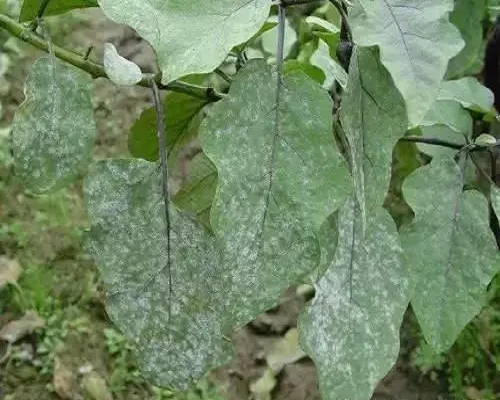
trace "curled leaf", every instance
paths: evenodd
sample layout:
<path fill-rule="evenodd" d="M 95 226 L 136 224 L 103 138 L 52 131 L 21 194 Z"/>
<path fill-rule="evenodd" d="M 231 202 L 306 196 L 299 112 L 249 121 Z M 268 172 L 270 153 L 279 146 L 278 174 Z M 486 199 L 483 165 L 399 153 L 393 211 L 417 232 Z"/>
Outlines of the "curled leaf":
<path fill-rule="evenodd" d="M 134 63 L 119 55 L 114 45 L 110 43 L 104 43 L 104 66 L 106 73 L 111 81 L 117 85 L 126 86 L 131 86 L 136 84 L 142 80 L 142 73 L 139 67 Z"/>

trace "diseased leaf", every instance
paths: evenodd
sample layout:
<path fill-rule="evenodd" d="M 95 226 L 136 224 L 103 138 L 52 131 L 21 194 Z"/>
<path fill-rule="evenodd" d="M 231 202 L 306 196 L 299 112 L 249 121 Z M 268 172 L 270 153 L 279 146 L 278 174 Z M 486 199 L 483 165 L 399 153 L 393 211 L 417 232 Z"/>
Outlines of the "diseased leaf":
<path fill-rule="evenodd" d="M 380 207 L 376 214 L 371 214 L 367 227 L 363 228 L 359 206 L 351 198 L 339 212 L 339 239 L 334 258 L 325 274 L 315 285 L 316 293 L 311 305 L 300 315 L 298 326 L 301 344 L 306 353 L 311 356 L 316 365 L 322 400 L 352 399 L 365 400 L 370 398 L 377 384 L 389 371 L 397 359 L 399 350 L 399 330 L 409 299 L 409 284 L 400 260 L 402 252 L 396 227 L 388 213 Z"/>
<path fill-rule="evenodd" d="M 182 148 L 191 140 L 196 136 L 201 119 L 200 112 L 207 103 L 206 100 L 196 98 L 180 93 L 169 92 L 165 97 L 163 102 L 165 113 L 165 120 L 169 167 L 173 167 L 177 162 Z M 158 145 L 156 127 L 156 112 L 153 106 L 143 111 L 132 127 L 128 139 L 128 148 L 130 152 L 134 157 L 154 161 L 158 160 Z"/>
<path fill-rule="evenodd" d="M 136 84 L 142 80 L 142 73 L 139 67 L 134 63 L 119 55 L 114 45 L 110 43 L 104 43 L 104 67 L 107 75 L 111 81 L 117 85 L 131 86 Z"/>
<path fill-rule="evenodd" d="M 480 310 L 484 304 L 486 287 L 496 273 L 500 271 L 500 262 L 493 235 L 488 226 L 487 201 L 480 193 L 473 191 L 462 192 L 464 179 L 459 168 L 452 159 L 439 159 L 433 161 L 430 165 L 420 168 L 407 178 L 403 186 L 404 197 L 415 212 L 414 222 L 402 230 L 401 237 L 405 253 L 405 260 L 414 291 L 411 302 L 427 342 L 438 352 L 446 351 L 454 342 L 463 328 Z"/>
<path fill-rule="evenodd" d="M 371 214 L 373 210 L 379 210 L 382 206 L 389 187 L 393 147 L 404 134 L 407 126 L 406 113 L 403 100 L 394 85 L 389 74 L 378 59 L 378 52 L 374 49 L 359 48 L 354 50 L 350 64 L 350 74 L 347 88 L 344 93 L 340 113 L 340 120 L 350 146 L 352 155 L 352 172 L 355 192 L 362 216 L 363 226 L 366 225 L 367 216 Z"/>
<path fill-rule="evenodd" d="M 466 75 L 473 75 L 481 72 L 482 64 L 483 31 L 482 22 L 486 15 L 486 8 L 487 0 L 455 0 L 454 10 L 450 15 L 450 20 L 459 30 L 465 42 L 465 47 L 454 57 L 450 60 L 446 76 L 450 79 L 460 77 Z"/>
<path fill-rule="evenodd" d="M 186 181 L 181 188 L 176 194 L 173 199 L 174 203 L 180 208 L 191 212 L 202 223 L 208 228 L 210 228 L 210 211 L 215 193 L 217 182 L 217 172 L 215 167 L 211 161 L 201 152 L 194 157 L 190 162 L 188 166 L 188 172 Z"/>
<path fill-rule="evenodd" d="M 43 15 L 52 15 L 61 14 L 77 8 L 98 7 L 97 0 L 51 0 L 48 5 Z M 24 0 L 22 6 L 19 18 L 20 22 L 26 22 L 35 19 L 35 18 L 43 0 Z"/>
<path fill-rule="evenodd" d="M 245 280 L 237 283 L 246 287 L 259 287 L 260 299 L 248 299 L 246 306 L 264 311 L 272 305 L 279 294 L 304 275 L 313 271 L 318 262 L 318 246 L 315 233 L 330 214 L 338 208 L 349 192 L 348 174 L 344 161 L 335 147 L 332 132 L 332 104 L 329 95 L 303 73 L 285 75 L 280 103 L 276 104 L 276 77 L 264 60 L 251 60 L 237 75 L 227 96 L 213 106 L 200 129 L 200 138 L 204 151 L 217 167 L 219 179 L 217 190 L 211 213 L 211 225 L 217 237 L 224 243 L 228 257 L 244 271 Z M 241 310 L 243 316 L 248 311 Z"/>
<path fill-rule="evenodd" d="M 406 104 L 410 126 L 418 125 L 437 96 L 440 83 L 445 74 L 449 59 L 457 54 L 462 48 L 464 44 L 459 32 L 447 19 L 449 13 L 453 8 L 453 0 L 358 0 L 351 9 L 349 17 L 355 43 L 361 46 L 379 46 L 382 62 L 390 73 L 396 86 L 402 94 Z"/>
<path fill-rule="evenodd" d="M 25 100 L 16 112 L 13 124 L 13 146 L 15 170 L 27 190 L 33 193 L 40 194 L 58 189 L 72 182 L 87 166 L 96 134 L 96 130 L 91 99 L 91 84 L 87 74 L 73 67 L 68 66 L 53 58 L 42 57 L 33 64 L 28 75 L 25 88 Z"/>
<path fill-rule="evenodd" d="M 478 112 L 485 113 L 490 112 L 493 107 L 494 97 L 492 92 L 486 87 L 481 84 L 476 78 L 470 77 L 466 77 L 461 79 L 442 82 L 437 99 L 444 100 L 452 100 L 458 102 L 464 107 Z"/>
<path fill-rule="evenodd" d="M 249 39 L 261 28 L 268 16 L 270 4 L 269 0 L 198 0 L 175 2 L 160 0 L 97 0 L 100 6 L 108 18 L 116 22 L 129 25 L 151 44 L 155 51 L 162 74 L 162 83 L 166 84 L 183 76 L 196 73 L 209 73 L 219 66 L 233 47 Z"/>
<path fill-rule="evenodd" d="M 171 205 L 171 252 L 172 303 L 169 305 L 169 275 L 166 267 L 167 245 L 164 208 L 158 166 L 143 160 L 109 160 L 94 164 L 85 180 L 84 193 L 92 224 L 88 247 L 100 268 L 108 294 L 107 308 L 111 317 L 129 339 L 135 343 L 139 352 L 141 368 L 148 378 L 159 385 L 185 389 L 195 380 L 199 379 L 209 368 L 229 362 L 231 354 L 231 343 L 225 338 L 232 332 L 235 312 L 244 305 L 241 301 L 231 304 L 233 286 L 231 282 L 234 266 L 224 262 L 211 236 L 192 219 Z M 172 313 L 169 320 L 168 310 Z"/>

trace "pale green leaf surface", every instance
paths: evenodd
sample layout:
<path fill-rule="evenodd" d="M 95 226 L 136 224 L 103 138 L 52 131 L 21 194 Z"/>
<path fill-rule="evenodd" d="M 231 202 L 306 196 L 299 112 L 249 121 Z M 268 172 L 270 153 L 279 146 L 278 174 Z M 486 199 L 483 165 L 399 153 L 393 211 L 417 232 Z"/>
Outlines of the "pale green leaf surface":
<path fill-rule="evenodd" d="M 127 24 L 136 30 L 154 48 L 162 75 L 162 82 L 166 84 L 183 76 L 196 73 L 209 73 L 219 66 L 233 47 L 251 38 L 261 27 L 268 17 L 270 4 L 269 0 L 195 0 L 189 1 L 177 0 L 173 1 L 155 0 L 98 0 L 100 6 L 108 18 L 118 23 Z"/>
<path fill-rule="evenodd" d="M 114 322 L 137 347 L 140 357 L 140 366 L 146 377 L 158 385 L 185 389 L 211 368 L 230 361 L 231 345 L 225 335 L 230 335 L 235 321 L 234 310 L 245 306 L 241 302 L 229 306 L 230 293 L 233 289 L 231 278 L 233 266 L 225 263 L 217 249 L 213 238 L 206 230 L 171 204 L 171 252 L 172 302 L 169 306 L 169 275 L 166 267 L 167 249 L 164 203 L 157 165 L 143 160 L 108 160 L 94 164 L 84 182 L 84 194 L 92 225 L 87 247 L 99 266 L 108 294 L 107 309 Z M 169 321 L 169 307 L 172 313 Z"/>
<path fill-rule="evenodd" d="M 406 112 L 403 99 L 395 87 L 388 72 L 380 62 L 376 49 L 359 48 L 354 50 L 350 64 L 350 74 L 348 84 L 343 97 L 340 113 L 340 119 L 351 149 L 352 157 L 352 172 L 355 191 L 362 215 L 363 225 L 365 225 L 367 216 L 373 210 L 377 210 L 382 206 L 389 187 L 393 147 L 404 134 L 407 127 Z"/>
<path fill-rule="evenodd" d="M 63 64 L 54 58 L 43 57 L 34 62 L 28 74 L 25 89 L 26 98 L 16 112 L 13 123 L 13 146 L 15 170 L 27 190 L 33 193 L 40 194 L 58 189 L 72 182 L 86 168 L 96 136 L 96 132 L 91 97 L 91 82 L 87 74 L 75 68 Z"/>
<path fill-rule="evenodd" d="M 410 126 L 418 125 L 437 96 L 440 84 L 445 74 L 449 59 L 457 54 L 462 48 L 464 43 L 457 28 L 448 21 L 448 14 L 453 8 L 453 0 L 356 0 L 349 17 L 355 43 L 361 46 L 379 46 L 382 62 L 390 73 L 396 86 L 405 98 Z"/>
<path fill-rule="evenodd" d="M 288 59 L 283 64 L 283 70 L 285 74 L 300 71 L 306 74 L 311 78 L 322 85 L 325 80 L 325 75 L 323 71 L 319 68 L 315 66 L 305 62 L 301 62 L 297 60 L 293 59 Z"/>
<path fill-rule="evenodd" d="M 201 119 L 200 112 L 207 103 L 205 100 L 199 99 L 185 94 L 170 92 L 165 97 L 163 102 L 165 119 L 167 145 L 169 166 L 173 168 L 177 162 L 182 149 L 187 143 L 196 136 Z M 134 157 L 154 161 L 158 160 L 158 146 L 156 126 L 156 112 L 153 106 L 143 111 L 132 127 L 128 139 L 128 148 L 130 152 Z"/>
<path fill-rule="evenodd" d="M 470 77 L 466 77 L 458 80 L 451 80 L 442 82 L 439 92 L 438 97 L 439 100 L 452 100 L 458 102 L 464 107 L 479 112 L 486 113 L 490 112 L 493 107 L 494 97 L 492 92 L 486 87 L 481 84 L 476 78 Z"/>
<path fill-rule="evenodd" d="M 443 125 L 448 127 L 452 130 L 457 133 L 457 138 L 463 137 L 464 134 L 470 134 L 472 127 L 472 119 L 469 113 L 458 102 L 451 100 L 437 100 L 426 114 L 420 125 L 421 126 Z"/>
<path fill-rule="evenodd" d="M 363 228 L 358 207 L 351 198 L 339 212 L 339 237 L 335 255 L 328 270 L 315 286 L 316 294 L 310 305 L 300 316 L 298 326 L 301 346 L 316 364 L 322 400 L 335 400 L 342 399 L 365 400 L 370 398 L 376 386 L 397 360 L 399 349 L 399 330 L 409 299 L 409 283 L 400 261 L 402 251 L 394 222 L 386 211 L 381 208 L 371 216 L 368 226 Z"/>
<path fill-rule="evenodd" d="M 279 125 L 275 125 L 276 115 L 276 77 L 264 60 L 251 60 L 237 75 L 227 96 L 212 108 L 200 129 L 200 137 L 204 151 L 217 167 L 219 180 L 211 215 L 211 225 L 216 235 L 225 245 L 228 256 L 239 266 L 241 275 L 246 277 L 244 281 L 233 284 L 259 288 L 260 297 L 254 306 L 264 310 L 271 305 L 278 295 L 301 277 L 313 271 L 318 262 L 318 246 L 315 235 L 322 223 L 340 206 L 350 190 L 347 168 L 335 145 L 332 134 L 332 103 L 327 93 L 303 73 L 294 73 L 284 77 L 279 113 Z M 256 300 L 248 298 L 247 305 Z"/>
<path fill-rule="evenodd" d="M 51 0 L 48 5 L 43 15 L 54 15 L 64 13 L 77 8 L 97 7 L 98 5 L 96 0 Z M 22 6 L 19 19 L 21 23 L 35 19 L 38 11 L 43 0 L 24 0 Z"/>
<path fill-rule="evenodd" d="M 139 67 L 134 63 L 119 55 L 114 45 L 110 43 L 104 43 L 104 58 L 103 62 L 106 73 L 110 80 L 117 85 L 130 86 L 134 85 L 141 81 L 142 77 L 142 73 Z"/>
<path fill-rule="evenodd" d="M 312 65 L 316 66 L 324 72 L 326 78 L 322 86 L 326 89 L 330 89 L 336 80 L 344 89 L 347 86 L 348 76 L 344 69 L 330 56 L 329 46 L 320 38 L 318 45 L 318 47 L 311 57 L 310 61 Z"/>
<path fill-rule="evenodd" d="M 215 167 L 211 161 L 206 157 L 204 153 L 200 152 L 189 162 L 186 180 L 180 189 L 173 198 L 174 203 L 182 209 L 191 212 L 201 222 L 208 228 L 210 228 L 210 211 L 215 193 L 217 182 L 217 172 Z"/>
<path fill-rule="evenodd" d="M 445 124 L 436 124 L 438 125 L 422 126 L 419 128 L 423 137 L 440 139 L 454 143 L 461 144 L 465 146 L 466 142 L 464 136 Z M 445 157 L 449 159 L 453 157 L 458 150 L 440 146 L 422 143 L 416 143 L 418 149 L 432 157 Z"/>
<path fill-rule="evenodd" d="M 322 18 L 320 18 L 316 16 L 307 16 L 306 18 L 306 22 L 312 25 L 314 25 L 324 29 L 329 32 L 334 33 L 339 33 L 340 29 L 335 25 L 328 21 Z"/>
<path fill-rule="evenodd" d="M 426 340 L 436 351 L 440 352 L 448 350 L 468 322 L 478 313 L 484 304 L 486 288 L 495 274 L 500 271 L 500 261 L 494 238 L 488 226 L 487 200 L 479 193 L 474 191 L 462 192 L 463 176 L 453 159 L 439 159 L 433 161 L 430 165 L 420 168 L 407 178 L 403 186 L 403 195 L 416 214 L 414 222 L 401 231 L 401 238 L 405 254 L 405 259 L 414 292 L 411 302 Z"/>
<path fill-rule="evenodd" d="M 452 78 L 461 77 L 465 75 L 473 75 L 481 72 L 482 64 L 483 29 L 482 22 L 486 14 L 486 8 L 487 0 L 455 0 L 454 10 L 450 15 L 450 20 L 459 30 L 465 42 L 465 47 L 454 57 L 450 60 L 446 76 Z"/>
<path fill-rule="evenodd" d="M 278 35 L 277 16 L 273 16 L 269 18 L 269 20 L 276 23 L 275 27 L 266 31 L 261 35 L 262 45 L 263 50 L 267 53 L 273 55 L 275 58 L 277 49 Z M 290 51 L 297 40 L 297 34 L 293 28 L 292 28 L 288 19 L 285 19 L 285 34 L 283 47 L 284 57 L 286 59 Z"/>

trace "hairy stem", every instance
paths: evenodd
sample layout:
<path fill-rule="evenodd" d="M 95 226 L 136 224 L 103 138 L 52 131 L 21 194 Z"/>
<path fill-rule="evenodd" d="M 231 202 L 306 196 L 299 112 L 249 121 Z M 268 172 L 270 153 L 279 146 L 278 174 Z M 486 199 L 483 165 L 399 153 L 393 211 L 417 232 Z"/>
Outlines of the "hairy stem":
<path fill-rule="evenodd" d="M 107 75 L 102 65 L 87 59 L 83 56 L 79 54 L 56 45 L 52 45 L 54 55 L 58 58 L 88 73 L 94 78 L 102 77 L 107 79 Z M 155 76 L 154 79 L 159 89 L 163 89 L 186 94 L 198 98 L 205 99 L 211 102 L 215 102 L 223 98 L 223 94 L 217 92 L 212 88 L 205 87 L 180 81 L 175 81 L 165 85 L 161 84 L 161 80 L 160 76 Z M 0 28 L 27 43 L 28 43 L 41 50 L 47 52 L 49 51 L 49 43 L 45 40 L 19 23 L 7 16 L 0 13 Z M 151 87 L 151 74 L 143 74 L 143 78 L 137 85 L 149 88 Z"/>

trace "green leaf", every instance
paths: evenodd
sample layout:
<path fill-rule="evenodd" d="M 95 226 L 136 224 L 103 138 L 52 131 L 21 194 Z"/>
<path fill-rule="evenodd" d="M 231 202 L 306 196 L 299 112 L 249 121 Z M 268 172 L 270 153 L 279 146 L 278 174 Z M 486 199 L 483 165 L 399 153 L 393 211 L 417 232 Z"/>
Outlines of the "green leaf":
<path fill-rule="evenodd" d="M 299 71 L 301 71 L 320 84 L 322 84 L 325 80 L 325 75 L 323 71 L 319 68 L 313 65 L 295 60 L 286 60 L 283 64 L 283 69 L 285 74 L 292 73 Z"/>
<path fill-rule="evenodd" d="M 340 120 L 350 145 L 352 156 L 352 172 L 355 191 L 362 215 L 363 226 L 367 217 L 373 210 L 377 210 L 382 206 L 389 187 L 393 148 L 396 143 L 405 133 L 407 126 L 406 112 L 403 99 L 395 87 L 388 72 L 380 62 L 376 49 L 357 48 L 353 52 L 350 64 L 350 74 L 348 84 L 343 97 L 340 113 Z"/>
<path fill-rule="evenodd" d="M 301 72 L 284 76 L 280 103 L 276 104 L 276 93 L 268 88 L 276 87 L 276 77 L 264 60 L 251 60 L 237 75 L 227 96 L 213 106 L 200 129 L 200 137 L 204 151 L 217 167 L 219 179 L 216 195 L 211 213 L 211 225 L 216 235 L 225 245 L 228 256 L 246 273 L 245 287 L 259 287 L 260 298 L 247 300 L 248 307 L 264 310 L 271 306 L 278 295 L 304 275 L 313 271 L 318 265 L 318 246 L 315 234 L 325 219 L 340 206 L 350 190 L 348 174 L 344 161 L 335 147 L 332 132 L 332 104 L 327 92 Z"/>
<path fill-rule="evenodd" d="M 454 8 L 452 0 L 392 0 L 358 0 L 350 12 L 350 21 L 355 43 L 361 46 L 379 46 L 382 62 L 390 73 L 396 85 L 406 102 L 410 126 L 418 125 L 437 96 L 440 84 L 446 71 L 448 61 L 460 51 L 464 44 L 457 29 L 447 19 L 447 15 Z"/>
<path fill-rule="evenodd" d="M 465 42 L 465 47 L 454 57 L 450 61 L 447 72 L 447 77 L 452 78 L 461 77 L 465 75 L 473 75 L 481 72 L 482 64 L 483 29 L 482 22 L 486 14 L 486 8 L 487 0 L 455 0 L 455 6 L 453 11 L 450 15 L 450 20 L 459 30 Z"/>
<path fill-rule="evenodd" d="M 165 97 L 163 102 L 165 113 L 165 119 L 169 166 L 172 167 L 177 163 L 179 155 L 184 145 L 196 136 L 201 119 L 200 112 L 207 103 L 205 100 L 200 99 L 180 93 L 169 92 Z M 158 145 L 156 127 L 156 112 L 153 106 L 143 111 L 132 127 L 128 139 L 128 148 L 130 152 L 134 157 L 154 161 L 158 160 Z"/>
<path fill-rule="evenodd" d="M 131 86 L 136 84 L 142 80 L 142 73 L 139 67 L 134 63 L 119 55 L 114 45 L 110 43 L 104 43 L 104 67 L 107 75 L 111 81 L 117 85 Z"/>
<path fill-rule="evenodd" d="M 335 81 L 336 81 L 340 84 L 342 88 L 345 88 L 347 84 L 348 76 L 342 67 L 335 61 L 330 57 L 329 47 L 324 41 L 320 39 L 319 41 L 317 50 L 313 54 L 310 60 L 311 64 L 321 69 L 325 73 L 326 78 L 322 86 L 326 89 L 330 89 Z"/>
<path fill-rule="evenodd" d="M 305 351 L 315 362 L 323 400 L 351 399 L 358 400 L 369 399 L 377 384 L 389 371 L 397 359 L 399 350 L 399 329 L 409 301 L 409 284 L 400 262 L 401 250 L 396 226 L 386 211 L 380 208 L 376 214 L 371 215 L 368 226 L 364 229 L 358 205 L 351 198 L 340 211 L 338 247 L 328 270 L 315 286 L 316 294 L 310 305 L 300 317 L 298 325 L 301 345 Z"/>
<path fill-rule="evenodd" d="M 277 43 L 278 39 L 278 29 L 277 22 L 278 24 L 277 16 L 270 16 L 269 21 L 276 23 L 275 27 L 265 32 L 261 35 L 262 45 L 263 50 L 274 57 L 276 56 Z M 287 58 L 293 46 L 297 40 L 297 35 L 295 31 L 290 24 L 289 20 L 287 18 L 285 21 L 285 34 L 283 50 L 284 50 L 284 58 Z"/>
<path fill-rule="evenodd" d="M 91 82 L 87 74 L 75 68 L 63 64 L 56 59 L 43 57 L 37 60 L 30 69 L 25 88 L 26 98 L 15 114 L 13 125 L 13 146 L 15 170 L 27 190 L 37 195 L 58 189 L 72 182 L 87 166 L 96 136 L 96 132 L 91 97 Z"/>
<path fill-rule="evenodd" d="M 414 222 L 402 230 L 401 238 L 405 252 L 405 259 L 414 291 L 411 302 L 427 342 L 438 352 L 448 350 L 468 322 L 478 313 L 485 302 L 485 293 L 487 286 L 495 274 L 500 271 L 500 262 L 493 235 L 488 226 L 487 202 L 480 193 L 473 191 L 462 192 L 464 179 L 459 168 L 452 159 L 437 159 L 429 165 L 421 168 L 408 177 L 403 186 L 404 197 L 415 212 Z"/>
<path fill-rule="evenodd" d="M 270 4 L 269 0 L 257 0 L 253 1 L 243 0 L 198 0 L 175 2 L 160 0 L 98 0 L 100 6 L 108 18 L 116 22 L 129 25 L 151 44 L 155 51 L 162 74 L 162 83 L 166 84 L 183 76 L 196 73 L 209 73 L 219 66 L 233 47 L 248 40 L 261 28 L 268 16 Z"/>
<path fill-rule="evenodd" d="M 165 264 L 167 249 L 164 204 L 157 165 L 143 160 L 106 160 L 93 165 L 84 183 L 84 194 L 92 225 L 88 249 L 98 264 L 107 290 L 107 309 L 111 318 L 138 349 L 141 368 L 146 377 L 158 385 L 185 389 L 210 368 L 230 361 L 232 347 L 227 338 L 236 320 L 235 314 L 243 305 L 241 301 L 231 306 L 230 300 L 235 300 L 232 283 L 234 266 L 226 263 L 217 249 L 212 236 L 188 216 L 180 212 L 171 203 L 171 267 L 172 297 L 169 291 L 169 274 Z"/>
<path fill-rule="evenodd" d="M 188 171 L 187 178 L 181 188 L 176 194 L 173 199 L 174 203 L 180 208 L 188 211 L 197 217 L 196 218 L 208 228 L 210 228 L 210 211 L 215 193 L 217 182 L 217 172 L 215 167 L 211 161 L 206 157 L 204 153 L 200 152 L 190 162 L 188 166 Z"/>
<path fill-rule="evenodd" d="M 306 17 L 306 22 L 312 25 L 315 25 L 329 32 L 334 33 L 339 33 L 340 29 L 335 25 L 330 22 L 316 16 L 310 16 Z"/>
<path fill-rule="evenodd" d="M 51 0 L 48 5 L 43 15 L 55 15 L 67 12 L 73 9 L 92 7 L 98 7 L 97 0 Z M 22 6 L 19 19 L 21 23 L 32 20 L 36 17 L 39 9 L 43 0 L 24 0 Z"/>
<path fill-rule="evenodd" d="M 419 127 L 420 134 L 427 138 L 435 138 L 463 145 L 464 147 L 466 144 L 465 137 L 449 126 L 442 124 L 435 124 L 437 125 L 423 126 Z M 447 148 L 447 147 L 421 143 L 417 143 L 417 148 L 421 151 L 432 157 L 445 157 L 449 159 L 455 155 L 457 151 L 456 149 Z"/>
<path fill-rule="evenodd" d="M 420 125 L 421 126 L 443 125 L 448 127 L 459 135 L 457 135 L 458 138 L 463 137 L 464 134 L 470 134 L 472 127 L 472 119 L 470 115 L 460 104 L 455 101 L 449 100 L 437 100 L 426 114 Z"/>
<path fill-rule="evenodd" d="M 476 78 L 470 77 L 466 77 L 461 79 L 442 82 L 437 99 L 444 100 L 453 100 L 459 103 L 464 107 L 481 113 L 489 113 L 493 107 L 494 97 L 493 93 L 479 82 Z"/>

